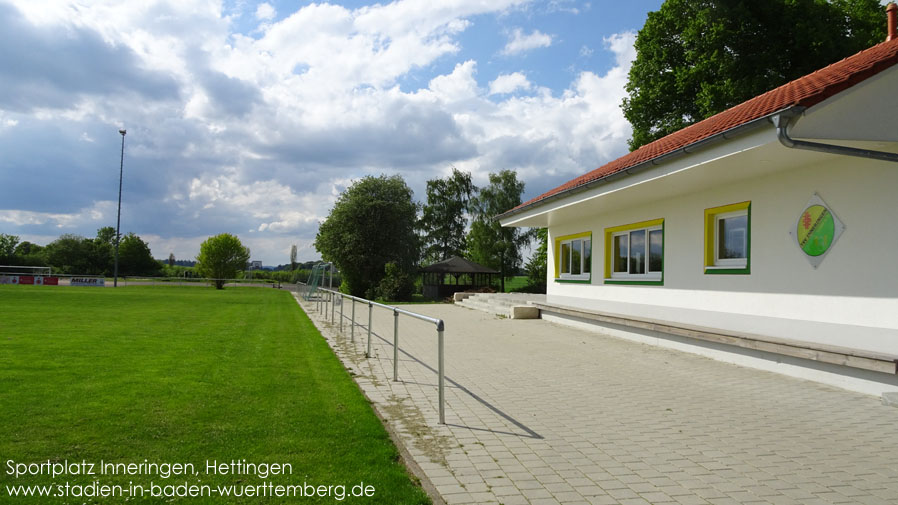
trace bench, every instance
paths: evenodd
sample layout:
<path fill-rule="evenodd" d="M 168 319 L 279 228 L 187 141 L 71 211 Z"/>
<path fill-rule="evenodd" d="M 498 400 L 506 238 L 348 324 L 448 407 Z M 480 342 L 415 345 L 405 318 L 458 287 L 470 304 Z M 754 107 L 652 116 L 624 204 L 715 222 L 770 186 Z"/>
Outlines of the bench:
<path fill-rule="evenodd" d="M 629 315 L 625 315 L 555 304 L 530 302 L 542 312 L 547 312 L 594 321 L 658 332 L 694 339 L 822 362 L 890 374 L 898 374 L 898 356 L 889 354 L 820 344 L 815 344 L 730 330 L 719 329 Z"/>

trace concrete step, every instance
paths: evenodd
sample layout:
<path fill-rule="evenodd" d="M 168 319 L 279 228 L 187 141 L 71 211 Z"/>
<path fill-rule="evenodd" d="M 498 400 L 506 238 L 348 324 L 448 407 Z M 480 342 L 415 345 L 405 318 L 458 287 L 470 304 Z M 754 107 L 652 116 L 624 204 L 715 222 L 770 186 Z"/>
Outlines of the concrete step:
<path fill-rule="evenodd" d="M 508 308 L 502 307 L 497 307 L 491 304 L 483 302 L 475 301 L 470 301 L 466 300 L 464 301 L 456 303 L 457 305 L 490 313 L 500 315 L 507 315 L 508 311 Z"/>
<path fill-rule="evenodd" d="M 467 299 L 468 300 L 473 300 L 482 303 L 487 303 L 503 307 L 509 307 L 517 305 L 527 305 L 531 301 L 538 301 L 538 299 L 534 300 L 530 298 L 516 297 L 507 296 L 501 297 L 493 295 L 494 296 L 474 296 Z"/>
<path fill-rule="evenodd" d="M 520 306 L 528 306 L 530 301 L 545 301 L 545 295 L 517 293 L 507 293 L 503 294 L 495 293 L 477 293 L 463 300 L 455 303 L 461 306 L 505 317 L 513 317 L 513 307 Z M 518 318 L 524 313 L 519 313 Z"/>

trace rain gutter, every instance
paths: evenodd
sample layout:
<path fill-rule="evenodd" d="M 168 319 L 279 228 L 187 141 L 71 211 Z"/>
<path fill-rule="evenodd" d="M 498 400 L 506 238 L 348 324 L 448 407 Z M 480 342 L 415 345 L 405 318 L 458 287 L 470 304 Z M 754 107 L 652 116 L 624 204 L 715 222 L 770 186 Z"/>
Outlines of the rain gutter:
<path fill-rule="evenodd" d="M 898 163 L 898 153 L 870 150 L 838 145 L 799 140 L 789 137 L 787 130 L 790 124 L 794 124 L 793 120 L 800 116 L 805 108 L 797 106 L 775 114 L 770 118 L 777 130 L 777 137 L 781 144 L 788 148 L 809 150 L 826 153 L 844 155 Z"/>

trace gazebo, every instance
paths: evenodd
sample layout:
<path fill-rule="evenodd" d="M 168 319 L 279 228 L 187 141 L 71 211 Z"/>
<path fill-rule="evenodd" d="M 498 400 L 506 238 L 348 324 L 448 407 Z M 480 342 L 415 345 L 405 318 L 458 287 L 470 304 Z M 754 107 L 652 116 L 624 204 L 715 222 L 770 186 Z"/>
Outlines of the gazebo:
<path fill-rule="evenodd" d="M 456 292 L 472 288 L 492 286 L 492 276 L 501 274 L 497 271 L 457 256 L 447 259 L 422 268 L 423 278 L 423 295 L 427 298 L 437 299 L 450 296 Z"/>

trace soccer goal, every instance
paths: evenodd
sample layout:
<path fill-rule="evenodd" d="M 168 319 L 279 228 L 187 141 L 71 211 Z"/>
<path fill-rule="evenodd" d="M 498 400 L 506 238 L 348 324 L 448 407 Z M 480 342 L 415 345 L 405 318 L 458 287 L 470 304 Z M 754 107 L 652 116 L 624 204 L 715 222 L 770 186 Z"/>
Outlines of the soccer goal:
<path fill-rule="evenodd" d="M 0 265 L 0 275 L 14 275 L 37 276 L 52 276 L 51 267 L 37 266 L 10 266 Z"/>

